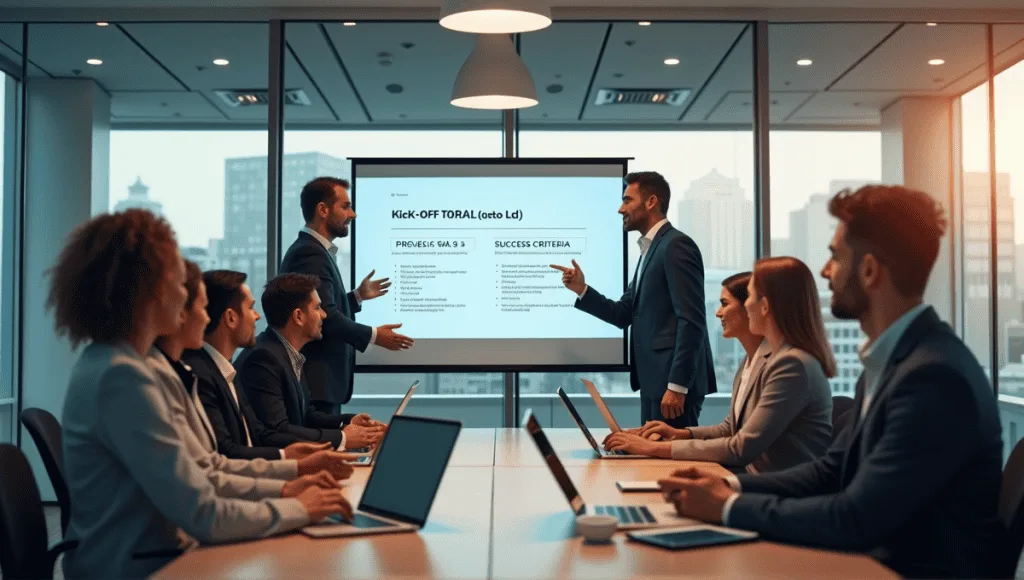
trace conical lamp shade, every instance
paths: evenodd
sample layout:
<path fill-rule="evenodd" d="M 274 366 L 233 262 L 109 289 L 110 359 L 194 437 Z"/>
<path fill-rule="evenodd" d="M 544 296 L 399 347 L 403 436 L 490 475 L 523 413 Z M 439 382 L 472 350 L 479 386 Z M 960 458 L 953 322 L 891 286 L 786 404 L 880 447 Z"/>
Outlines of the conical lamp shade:
<path fill-rule="evenodd" d="M 517 33 L 535 31 L 549 26 L 552 22 L 549 8 L 545 0 L 445 0 L 442 6 L 440 23 L 443 27 L 462 32 L 490 34 L 499 33 Z"/>
<path fill-rule="evenodd" d="M 477 37 L 476 47 L 458 73 L 454 86 L 451 104 L 459 107 L 477 109 L 515 109 L 533 106 L 538 103 L 535 85 L 528 70 L 516 51 L 510 37 L 505 34 L 482 34 Z"/>

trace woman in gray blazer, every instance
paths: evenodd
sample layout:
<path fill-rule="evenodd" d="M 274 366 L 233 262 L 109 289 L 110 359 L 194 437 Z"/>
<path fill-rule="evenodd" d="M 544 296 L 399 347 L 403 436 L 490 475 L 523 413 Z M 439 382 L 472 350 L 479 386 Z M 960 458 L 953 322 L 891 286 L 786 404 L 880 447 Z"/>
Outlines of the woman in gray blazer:
<path fill-rule="evenodd" d="M 175 333 L 159 337 L 147 358 L 148 365 L 160 381 L 179 436 L 189 453 L 207 473 L 219 496 L 255 500 L 266 498 L 295 497 L 308 487 L 337 488 L 337 481 L 351 476 L 354 468 L 344 461 L 356 457 L 327 449 L 328 444 L 298 442 L 289 447 L 288 451 L 298 449 L 303 455 L 299 458 L 286 458 L 284 449 L 279 460 L 253 459 L 231 459 L 218 452 L 213 428 L 199 399 L 196 376 L 180 359 L 185 349 L 199 349 L 203 345 L 205 329 L 210 320 L 206 311 L 207 297 L 201 269 L 196 263 L 185 260 L 187 300 L 181 317 L 182 324 Z"/>
<path fill-rule="evenodd" d="M 88 342 L 72 369 L 63 411 L 64 474 L 68 482 L 71 508 L 67 538 L 78 545 L 66 554 L 63 565 L 66 578 L 101 577 L 132 578 L 150 575 L 175 556 L 180 545 L 179 530 L 203 543 L 252 539 L 293 530 L 335 513 L 352 514 L 339 489 L 309 488 L 297 497 L 259 500 L 222 499 L 181 442 L 159 381 L 144 360 L 157 336 L 175 332 L 186 300 L 185 271 L 173 230 L 164 220 L 143 209 L 96 216 L 73 232 L 52 270 L 47 306 L 54 311 L 56 334 L 67 337 L 73 348 Z"/>
<path fill-rule="evenodd" d="M 734 381 L 733 400 L 729 414 L 720 425 L 675 429 L 659 422 L 648 423 L 636 434 L 616 434 L 608 438 L 606 447 L 657 457 L 714 462 L 755 472 L 780 470 L 809 461 L 823 454 L 831 442 L 831 394 L 827 378 L 835 375 L 835 361 L 827 341 L 814 277 L 804 263 L 794 258 L 782 257 L 757 261 L 753 274 L 740 274 L 723 281 L 722 305 L 716 315 L 722 320 L 724 336 L 736 337 L 743 343 L 748 354 Z M 647 440 L 655 433 L 664 440 L 659 442 Z"/>

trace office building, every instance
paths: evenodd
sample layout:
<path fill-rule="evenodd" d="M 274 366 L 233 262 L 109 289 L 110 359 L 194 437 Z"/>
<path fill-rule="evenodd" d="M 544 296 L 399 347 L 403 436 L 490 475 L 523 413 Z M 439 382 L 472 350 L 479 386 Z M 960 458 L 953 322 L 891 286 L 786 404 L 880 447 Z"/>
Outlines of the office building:
<path fill-rule="evenodd" d="M 138 177 L 134 183 L 128 187 L 128 197 L 118 202 L 114 208 L 114 212 L 120 212 L 129 209 L 142 209 L 147 210 L 157 215 L 163 215 L 163 204 L 149 197 L 150 188 L 142 182 L 141 177 Z"/>
<path fill-rule="evenodd" d="M 964 323 L 965 341 L 979 358 L 986 359 L 990 357 L 991 349 L 990 317 L 989 313 L 991 281 L 990 254 L 991 250 L 990 203 L 990 177 L 988 173 L 965 172 L 963 178 L 964 230 Z M 997 281 L 998 309 L 1001 322 L 998 326 L 998 345 L 1007 344 L 1006 322 L 1021 320 L 1021 305 L 1017 291 L 1015 228 L 1015 201 L 1010 192 L 1010 174 L 998 172 L 996 180 L 998 259 Z M 1008 362 L 1020 362 L 1007 357 L 1007 350 L 999 349 L 998 363 L 1001 367 Z"/>
<path fill-rule="evenodd" d="M 267 252 L 266 231 L 267 157 L 249 157 L 245 158 L 230 158 L 225 160 L 224 237 L 219 250 L 222 267 L 249 273 L 249 285 L 257 297 L 266 283 L 266 256 Z M 351 164 L 347 160 L 316 152 L 287 154 L 282 157 L 281 246 L 286 250 L 304 224 L 298 197 L 304 184 L 318 176 L 350 178 Z M 338 261 L 343 273 L 348 271 L 349 244 L 339 239 Z"/>
<path fill-rule="evenodd" d="M 683 195 L 678 207 L 679 228 L 693 239 L 701 251 L 705 268 L 737 271 L 749 269 L 753 261 L 754 248 L 748 231 L 753 223 L 753 202 L 747 198 L 737 179 L 726 177 L 713 168 L 710 173 L 692 182 Z"/>

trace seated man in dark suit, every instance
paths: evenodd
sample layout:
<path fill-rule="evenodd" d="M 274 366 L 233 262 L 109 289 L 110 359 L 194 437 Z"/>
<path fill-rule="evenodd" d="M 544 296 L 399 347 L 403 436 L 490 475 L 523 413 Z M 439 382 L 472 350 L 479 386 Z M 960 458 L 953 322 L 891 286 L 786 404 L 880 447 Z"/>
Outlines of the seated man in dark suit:
<path fill-rule="evenodd" d="M 970 350 L 922 299 L 945 227 L 941 208 L 929 195 L 900 187 L 866 186 L 855 192 L 842 191 L 830 201 L 829 212 L 840 221 L 830 247 L 832 255 L 822 272 L 833 292 L 831 308 L 837 319 L 858 319 L 869 341 L 860 349 L 864 370 L 858 383 L 852 420 L 823 458 L 772 474 L 717 477 L 708 469 L 683 469 L 659 483 L 681 515 L 759 532 L 765 539 L 870 554 L 903 576 L 924 577 L 988 577 L 1013 573 L 997 511 L 1001 484 L 1002 446 L 999 413 L 991 385 Z"/>
<path fill-rule="evenodd" d="M 245 281 L 247 277 L 245 273 L 226 270 L 213 270 L 202 274 L 208 298 L 207 311 L 210 321 L 206 328 L 203 349 L 186 350 L 181 359 L 191 367 L 198 380 L 198 393 L 215 435 L 218 452 L 228 457 L 240 459 L 264 458 L 269 460 L 281 458 L 300 459 L 313 452 L 329 447 L 329 443 L 308 442 L 292 434 L 269 430 L 255 415 L 244 391 L 235 379 L 236 371 L 230 361 L 237 349 L 254 346 L 256 321 L 261 317 L 254 308 L 255 301 Z"/>
<path fill-rule="evenodd" d="M 342 415 L 323 412 L 314 406 L 303 375 L 304 356 L 299 352 L 308 342 L 320 339 L 325 316 L 317 290 L 319 280 L 314 276 L 302 274 L 283 274 L 268 282 L 262 296 L 262 303 L 269 327 L 255 339 L 255 345 L 242 352 L 237 361 L 238 378 L 252 404 L 256 417 L 272 431 L 310 441 L 329 442 L 340 449 L 354 449 L 375 445 L 383 435 L 386 426 L 365 415 Z"/>

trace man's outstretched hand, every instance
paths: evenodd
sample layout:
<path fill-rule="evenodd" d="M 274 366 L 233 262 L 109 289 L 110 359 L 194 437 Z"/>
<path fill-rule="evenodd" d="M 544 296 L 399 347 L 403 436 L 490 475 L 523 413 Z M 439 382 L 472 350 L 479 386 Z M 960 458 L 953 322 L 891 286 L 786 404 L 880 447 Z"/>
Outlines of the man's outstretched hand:
<path fill-rule="evenodd" d="M 562 272 L 562 282 L 564 286 L 578 295 L 582 294 L 586 289 L 585 277 L 581 268 L 574 259 L 572 261 L 573 268 L 564 267 L 559 265 L 551 264 L 550 267 Z"/>

